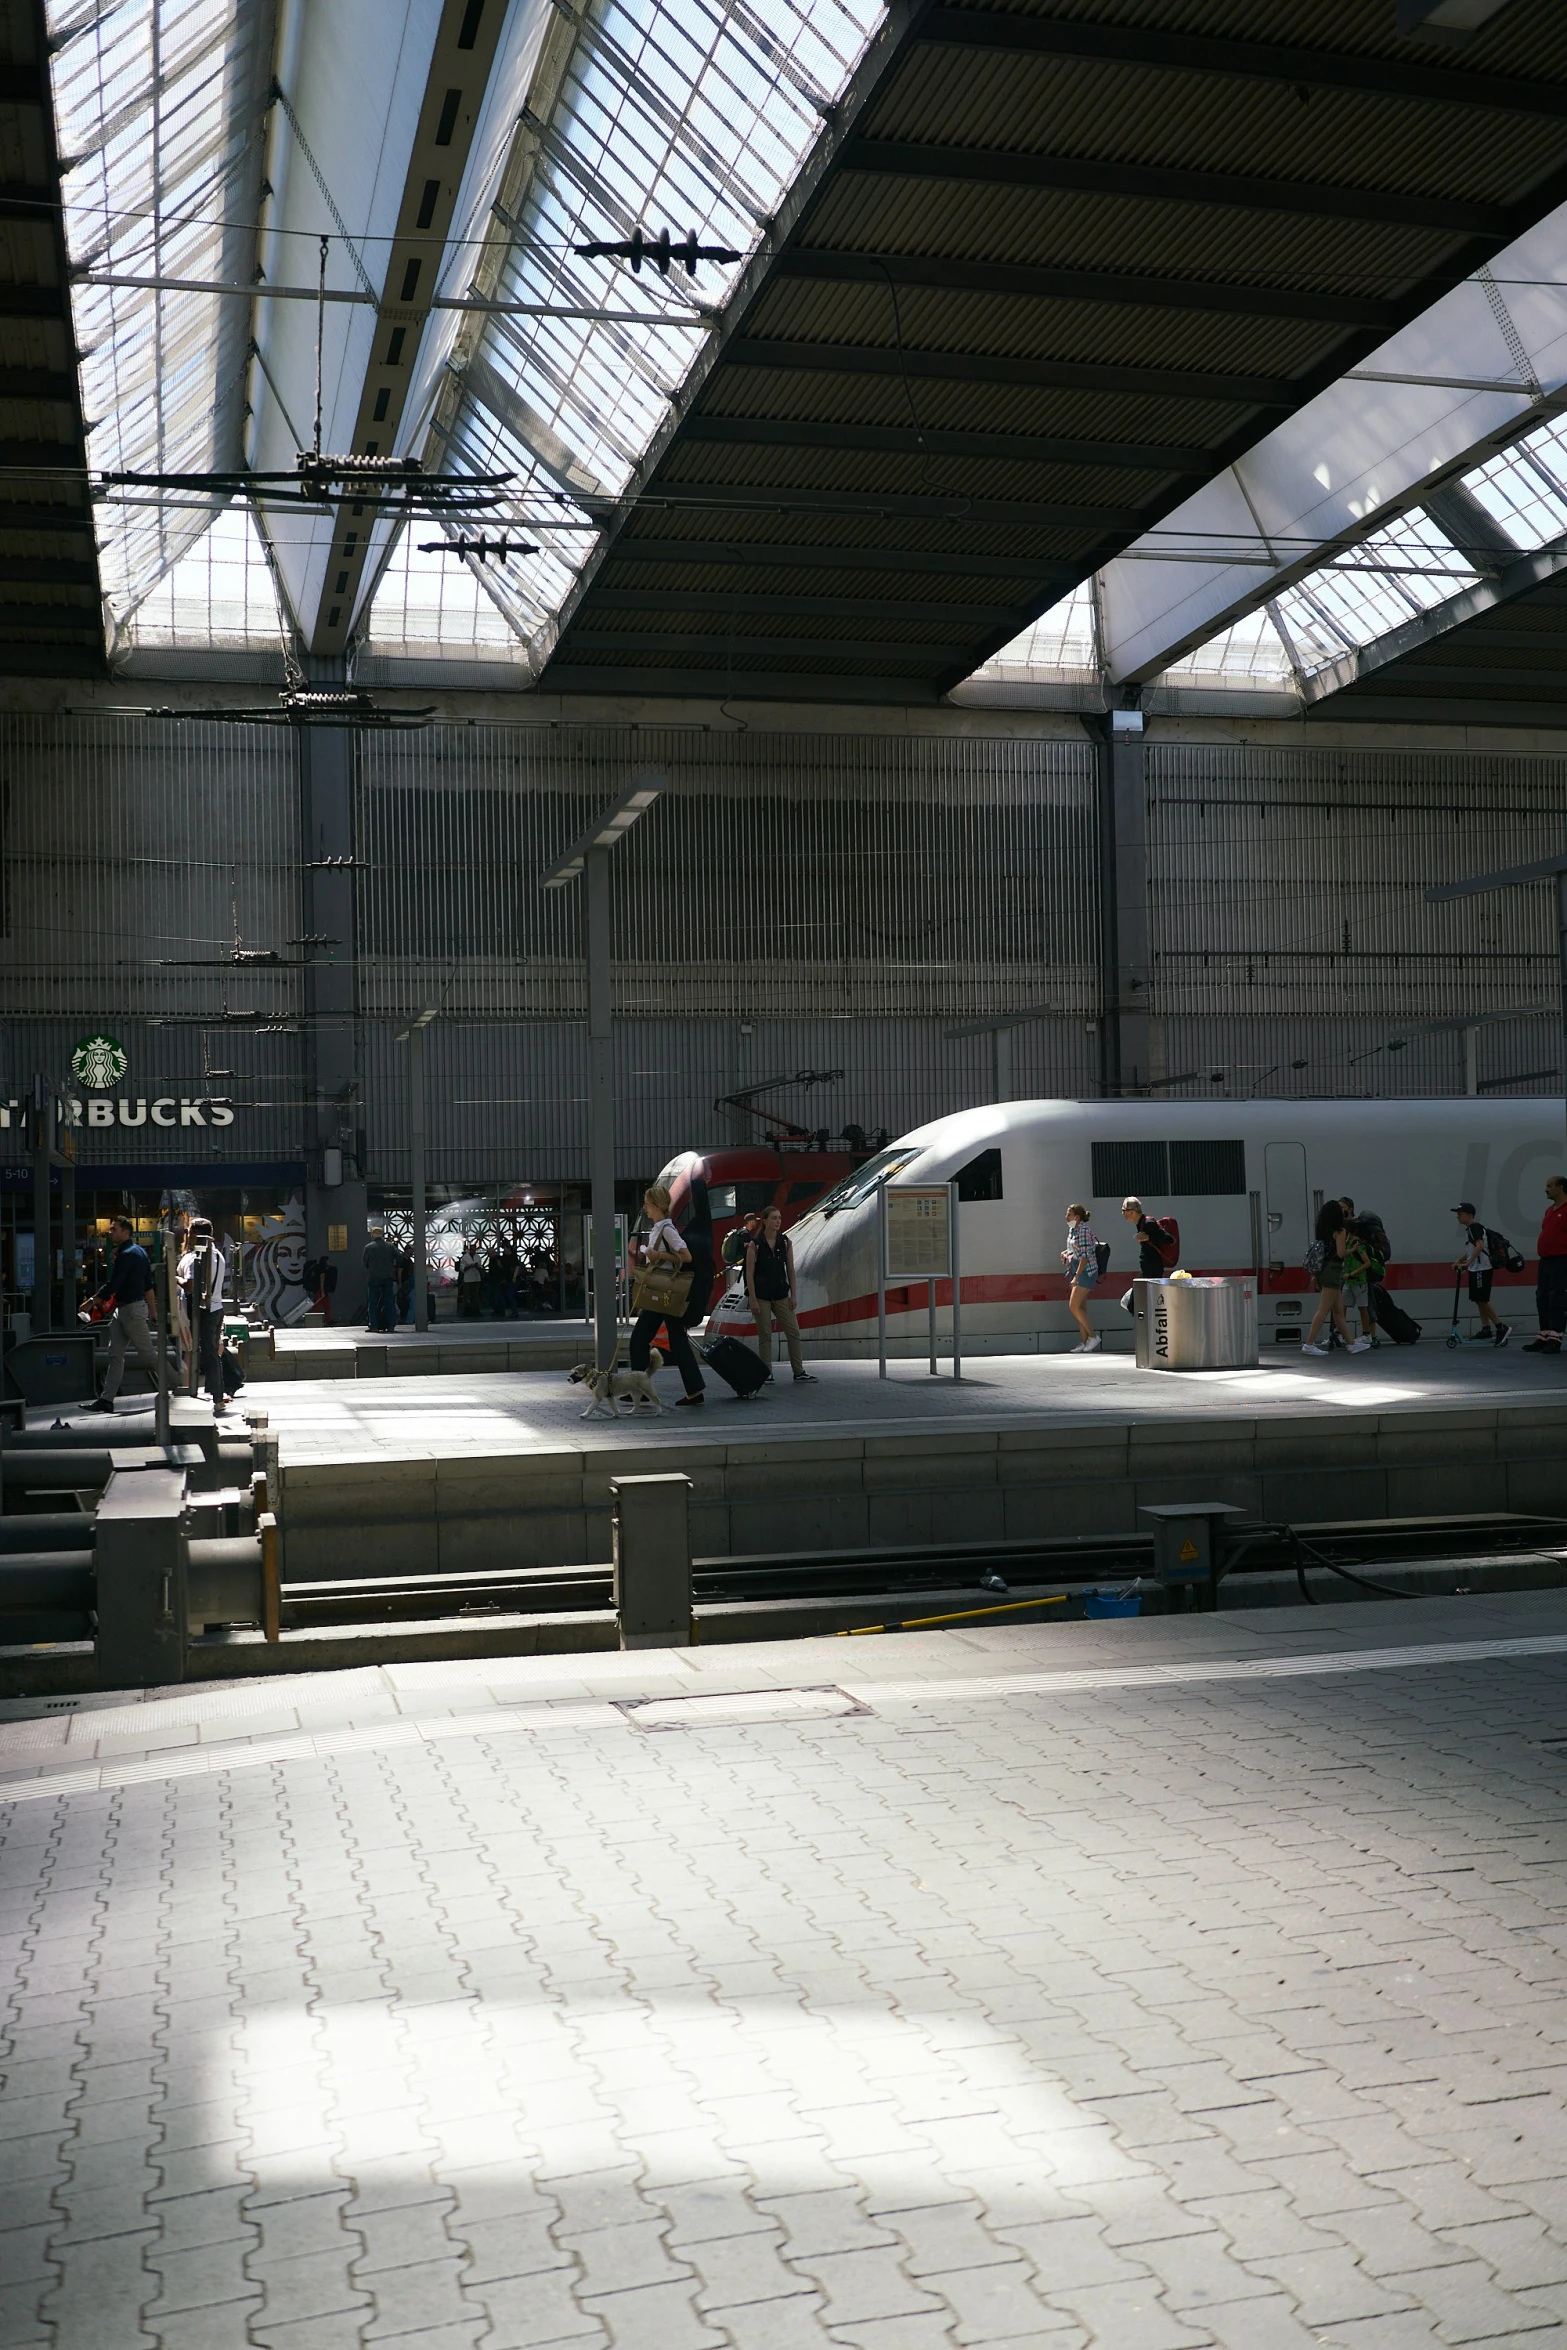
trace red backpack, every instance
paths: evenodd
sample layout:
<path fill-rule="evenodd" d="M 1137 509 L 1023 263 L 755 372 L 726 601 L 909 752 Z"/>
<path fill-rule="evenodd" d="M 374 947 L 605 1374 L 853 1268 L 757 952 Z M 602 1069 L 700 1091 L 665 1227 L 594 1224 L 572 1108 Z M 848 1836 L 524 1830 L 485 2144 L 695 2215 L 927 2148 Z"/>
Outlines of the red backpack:
<path fill-rule="evenodd" d="M 1147 1238 L 1156 1251 L 1166 1269 L 1172 1268 L 1178 1263 L 1180 1252 L 1180 1240 L 1178 1223 L 1174 1217 L 1155 1217 L 1147 1219 Z"/>

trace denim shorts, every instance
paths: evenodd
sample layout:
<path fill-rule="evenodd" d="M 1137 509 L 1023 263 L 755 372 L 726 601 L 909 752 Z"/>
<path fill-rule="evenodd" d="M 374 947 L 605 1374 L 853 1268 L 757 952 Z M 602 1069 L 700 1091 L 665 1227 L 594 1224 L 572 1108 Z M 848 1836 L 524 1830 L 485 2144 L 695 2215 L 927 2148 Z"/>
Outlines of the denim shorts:
<path fill-rule="evenodd" d="M 1072 1286 L 1090 1291 L 1097 1285 L 1099 1275 L 1097 1263 L 1091 1260 L 1079 1262 L 1072 1271 Z"/>

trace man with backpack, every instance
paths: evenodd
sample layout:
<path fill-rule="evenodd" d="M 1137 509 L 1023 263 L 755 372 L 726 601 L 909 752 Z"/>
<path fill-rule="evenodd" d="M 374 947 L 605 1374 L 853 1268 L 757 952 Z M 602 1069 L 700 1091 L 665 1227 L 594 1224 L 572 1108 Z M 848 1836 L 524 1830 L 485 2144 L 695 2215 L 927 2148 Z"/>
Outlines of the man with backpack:
<path fill-rule="evenodd" d="M 1500 1319 L 1490 1300 L 1495 1267 L 1506 1263 L 1510 1248 L 1503 1235 L 1493 1233 L 1477 1219 L 1474 1202 L 1459 1203 L 1454 1211 L 1459 1223 L 1461 1244 L 1454 1269 L 1467 1275 L 1469 1299 L 1476 1305 L 1483 1330 L 1490 1332 L 1493 1344 L 1499 1347 L 1507 1344 L 1511 1330 Z"/>
<path fill-rule="evenodd" d="M 1164 1279 L 1178 1264 L 1180 1252 L 1179 1228 L 1174 1217 L 1149 1218 L 1139 1198 L 1127 1197 L 1122 1204 L 1122 1217 L 1134 1227 L 1138 1245 L 1137 1278 Z M 1130 1286 L 1119 1302 L 1129 1315 L 1134 1312 L 1134 1291 Z"/>

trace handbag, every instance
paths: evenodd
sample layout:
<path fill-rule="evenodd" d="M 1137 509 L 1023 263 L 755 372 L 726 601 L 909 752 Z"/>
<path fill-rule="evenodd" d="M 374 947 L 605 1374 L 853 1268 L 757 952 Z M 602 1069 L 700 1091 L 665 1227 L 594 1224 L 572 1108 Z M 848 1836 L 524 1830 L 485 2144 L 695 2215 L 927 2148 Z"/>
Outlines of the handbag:
<path fill-rule="evenodd" d="M 632 1309 L 637 1314 L 656 1312 L 677 1321 L 683 1316 L 689 1302 L 693 1271 L 690 1265 L 648 1265 L 641 1269 L 633 1288 Z"/>

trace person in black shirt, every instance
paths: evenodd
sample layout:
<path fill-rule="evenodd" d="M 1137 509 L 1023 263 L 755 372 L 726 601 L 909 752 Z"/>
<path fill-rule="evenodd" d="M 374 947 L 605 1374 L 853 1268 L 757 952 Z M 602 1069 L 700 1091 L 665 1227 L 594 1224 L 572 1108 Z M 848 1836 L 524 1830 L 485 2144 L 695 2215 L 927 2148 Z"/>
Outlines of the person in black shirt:
<path fill-rule="evenodd" d="M 146 1250 L 136 1241 L 131 1221 L 122 1215 L 112 1220 L 111 1237 L 116 1249 L 109 1277 L 97 1294 L 98 1303 L 112 1305 L 113 1318 L 107 1371 L 102 1395 L 90 1406 L 95 1412 L 112 1413 L 123 1374 L 126 1352 L 132 1350 L 157 1382 L 158 1360 L 152 1333 L 156 1303 L 151 1262 Z"/>
<path fill-rule="evenodd" d="M 760 1232 L 747 1248 L 745 1266 L 747 1295 L 756 1322 L 763 1361 L 770 1363 L 772 1351 L 772 1326 L 775 1316 L 784 1331 L 794 1378 L 798 1383 L 813 1378 L 804 1368 L 796 1310 L 794 1261 L 791 1243 L 782 1230 L 782 1212 L 775 1206 L 767 1210 Z"/>
<path fill-rule="evenodd" d="M 1137 1278 L 1164 1279 L 1175 1261 L 1174 1253 L 1161 1253 L 1156 1236 L 1159 1232 L 1173 1235 L 1173 1229 L 1162 1219 L 1152 1219 L 1147 1215 L 1142 1202 L 1134 1196 L 1124 1198 L 1121 1212 L 1125 1220 L 1133 1226 L 1138 1244 Z M 1135 1312 L 1135 1286 L 1130 1284 L 1119 1302 L 1129 1316 Z"/>

